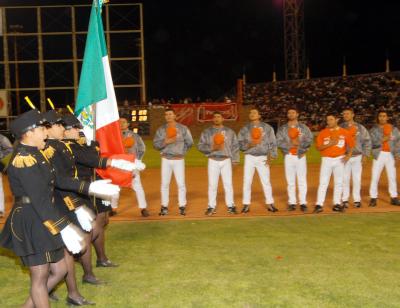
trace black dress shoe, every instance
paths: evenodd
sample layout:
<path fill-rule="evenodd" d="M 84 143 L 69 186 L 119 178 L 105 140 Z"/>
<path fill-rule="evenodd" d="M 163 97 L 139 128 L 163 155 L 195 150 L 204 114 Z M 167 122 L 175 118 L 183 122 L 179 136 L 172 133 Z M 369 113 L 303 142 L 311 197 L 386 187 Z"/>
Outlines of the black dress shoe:
<path fill-rule="evenodd" d="M 120 265 L 113 263 L 113 262 L 109 260 L 101 261 L 97 260 L 96 263 L 96 267 L 117 267 Z"/>
<path fill-rule="evenodd" d="M 251 210 L 249 210 L 250 205 L 246 204 L 244 205 L 243 206 L 243 207 L 241 211 L 241 213 L 247 213 Z"/>
<path fill-rule="evenodd" d="M 313 211 L 313 213 L 317 213 L 315 214 L 322 212 L 323 212 L 323 207 L 319 205 L 316 205 Z"/>
<path fill-rule="evenodd" d="M 391 205 L 398 206 L 400 206 L 400 201 L 397 197 L 395 198 L 391 198 Z"/>
<path fill-rule="evenodd" d="M 227 210 L 229 214 L 237 214 L 237 211 L 235 206 L 234 205 L 230 207 L 228 207 L 228 210 Z"/>
<path fill-rule="evenodd" d="M 361 208 L 361 202 L 354 202 L 354 208 Z"/>
<path fill-rule="evenodd" d="M 86 284 L 97 285 L 101 285 L 105 284 L 105 282 L 96 278 L 97 277 L 83 277 L 82 280 L 83 283 Z"/>
<path fill-rule="evenodd" d="M 146 217 L 150 216 L 150 215 L 147 209 L 145 208 L 141 210 L 141 213 L 142 217 Z"/>
<path fill-rule="evenodd" d="M 268 211 L 272 212 L 276 212 L 279 210 L 273 205 L 275 204 L 267 204 L 266 206 Z"/>
<path fill-rule="evenodd" d="M 376 207 L 377 205 L 377 199 L 375 198 L 371 198 L 369 203 L 369 207 Z"/>
<path fill-rule="evenodd" d="M 306 204 L 302 204 L 301 203 L 300 208 L 303 213 L 306 213 L 308 210 L 308 208 Z"/>
<path fill-rule="evenodd" d="M 349 206 L 349 202 L 347 201 L 343 201 L 342 204 L 345 208 L 348 208 Z"/>
<path fill-rule="evenodd" d="M 59 297 L 57 295 L 54 291 L 51 291 L 49 294 L 49 299 L 54 302 L 58 302 L 59 301 Z"/>
<path fill-rule="evenodd" d="M 288 211 L 295 211 L 296 209 L 296 204 L 289 204 L 288 207 Z"/>
<path fill-rule="evenodd" d="M 69 297 L 68 296 L 66 300 L 67 304 L 67 305 L 74 306 L 94 305 L 95 305 L 95 303 L 87 300 L 86 299 L 82 297 L 78 299 L 73 299 Z"/>

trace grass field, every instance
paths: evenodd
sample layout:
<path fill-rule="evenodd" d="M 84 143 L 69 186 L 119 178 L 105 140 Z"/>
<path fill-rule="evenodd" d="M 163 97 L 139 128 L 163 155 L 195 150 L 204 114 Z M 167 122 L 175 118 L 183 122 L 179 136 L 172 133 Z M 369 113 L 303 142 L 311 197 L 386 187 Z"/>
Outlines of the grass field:
<path fill-rule="evenodd" d="M 97 275 L 110 283 L 105 286 L 80 286 L 81 291 L 87 298 L 96 301 L 98 307 L 398 307 L 400 302 L 400 263 L 399 250 L 400 234 L 398 230 L 400 219 L 399 213 L 386 214 L 371 214 L 231 219 L 196 221 L 133 223 L 113 223 L 108 230 L 108 250 L 110 258 L 122 266 L 114 269 L 96 269 Z M 21 303 L 28 292 L 29 276 L 16 263 L 16 259 L 4 256 L 5 251 L 1 250 L 0 263 L 0 307 L 13 307 Z M 57 292 L 60 297 L 65 298 L 65 287 L 61 286 Z M 52 306 L 64 307 L 64 302 Z M 79 277 L 82 271 L 78 265 Z"/>
<path fill-rule="evenodd" d="M 159 168 L 161 165 L 161 161 L 159 151 L 155 150 L 152 144 L 152 140 L 145 140 L 146 148 L 146 152 L 143 160 L 147 167 L 152 168 Z M 200 152 L 196 148 L 198 141 L 199 140 L 195 140 L 195 144 L 188 152 L 185 158 L 186 166 L 191 166 L 195 167 L 207 165 L 207 158 Z M 308 163 L 320 163 L 320 155 L 313 145 L 307 153 L 307 157 Z M 283 155 L 279 150 L 279 157 L 273 161 L 273 164 L 283 164 Z M 243 156 L 241 152 L 241 163 L 243 163 Z"/>

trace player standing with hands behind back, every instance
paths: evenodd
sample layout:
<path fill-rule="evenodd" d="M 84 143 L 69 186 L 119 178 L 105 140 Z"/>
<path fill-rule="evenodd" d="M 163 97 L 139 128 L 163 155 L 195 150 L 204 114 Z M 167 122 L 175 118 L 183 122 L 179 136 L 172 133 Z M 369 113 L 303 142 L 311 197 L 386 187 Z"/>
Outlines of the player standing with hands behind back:
<path fill-rule="evenodd" d="M 239 144 L 235 132 L 231 129 L 223 125 L 224 118 L 221 113 L 216 111 L 213 115 L 213 126 L 208 128 L 202 132 L 198 146 L 199 151 L 205 154 L 208 158 L 208 207 L 205 214 L 210 216 L 215 213 L 218 184 L 220 174 L 222 178 L 225 194 L 225 202 L 228 209 L 228 213 L 233 214 L 237 214 L 234 202 L 234 195 L 232 181 L 232 164 L 238 164 L 240 159 L 239 152 Z"/>
<path fill-rule="evenodd" d="M 186 197 L 184 156 L 193 144 L 193 140 L 189 129 L 185 126 L 176 122 L 176 115 L 173 109 L 165 109 L 165 117 L 166 123 L 157 130 L 153 142 L 154 148 L 160 151 L 162 159 L 161 166 L 161 209 L 159 215 L 163 216 L 168 214 L 169 193 L 169 189 L 172 173 L 174 173 L 178 188 L 178 193 L 179 213 L 184 216 L 187 202 Z"/>

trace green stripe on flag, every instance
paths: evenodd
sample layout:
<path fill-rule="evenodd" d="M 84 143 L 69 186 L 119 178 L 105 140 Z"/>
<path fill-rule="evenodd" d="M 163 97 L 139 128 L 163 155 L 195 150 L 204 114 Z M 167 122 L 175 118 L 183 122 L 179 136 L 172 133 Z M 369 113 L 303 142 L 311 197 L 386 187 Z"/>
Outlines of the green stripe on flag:
<path fill-rule="evenodd" d="M 91 10 L 89 25 L 80 79 L 77 98 L 75 108 L 75 114 L 78 116 L 84 108 L 107 98 L 105 77 L 102 59 L 107 55 L 107 50 L 105 42 L 104 33 L 101 15 L 101 11 L 98 7 L 98 2 L 94 1 Z"/>

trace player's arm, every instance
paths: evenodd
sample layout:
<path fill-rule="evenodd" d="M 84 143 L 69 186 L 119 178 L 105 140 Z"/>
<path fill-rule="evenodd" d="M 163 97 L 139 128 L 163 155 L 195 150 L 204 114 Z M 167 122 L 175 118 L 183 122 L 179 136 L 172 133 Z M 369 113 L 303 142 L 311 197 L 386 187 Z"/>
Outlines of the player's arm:
<path fill-rule="evenodd" d="M 238 164 L 240 161 L 240 154 L 239 143 L 236 135 L 234 131 L 232 131 L 232 141 L 231 145 L 232 159 L 232 163 L 234 164 Z"/>
<path fill-rule="evenodd" d="M 277 143 L 274 131 L 272 127 L 271 126 L 267 126 L 268 128 L 267 133 L 267 137 L 269 149 L 269 158 L 272 159 L 276 159 L 278 155 L 277 150 Z"/>
<path fill-rule="evenodd" d="M 279 147 L 284 154 L 287 154 L 289 150 L 290 145 L 288 144 L 284 128 L 282 127 L 284 126 L 280 126 L 278 129 L 276 136 L 277 147 Z"/>
<path fill-rule="evenodd" d="M 245 151 L 249 149 L 249 143 L 247 139 L 248 133 L 248 129 L 245 127 L 244 127 L 240 129 L 238 136 L 239 149 L 244 152 Z"/>
<path fill-rule="evenodd" d="M 186 152 L 191 148 L 193 144 L 193 139 L 190 130 L 186 127 L 184 128 L 184 132 L 183 136 L 184 138 L 185 152 Z"/>
<path fill-rule="evenodd" d="M 136 139 L 136 143 L 135 143 L 137 155 L 138 156 L 137 159 L 142 160 L 143 157 L 145 152 L 146 148 L 145 144 L 142 139 L 137 133 L 134 137 Z"/>
<path fill-rule="evenodd" d="M 361 125 L 361 129 L 360 134 L 361 132 L 362 148 L 362 155 L 365 157 L 369 157 L 371 153 L 372 146 L 371 137 L 368 131 L 365 127 Z"/>
<path fill-rule="evenodd" d="M 197 147 L 199 151 L 206 155 L 208 155 L 212 152 L 211 149 L 210 139 L 207 131 L 203 131 L 201 135 Z"/>
<path fill-rule="evenodd" d="M 156 132 L 156 133 L 153 139 L 153 146 L 156 150 L 160 151 L 164 149 L 165 148 L 167 144 L 165 142 L 165 130 L 161 128 L 159 128 Z"/>

